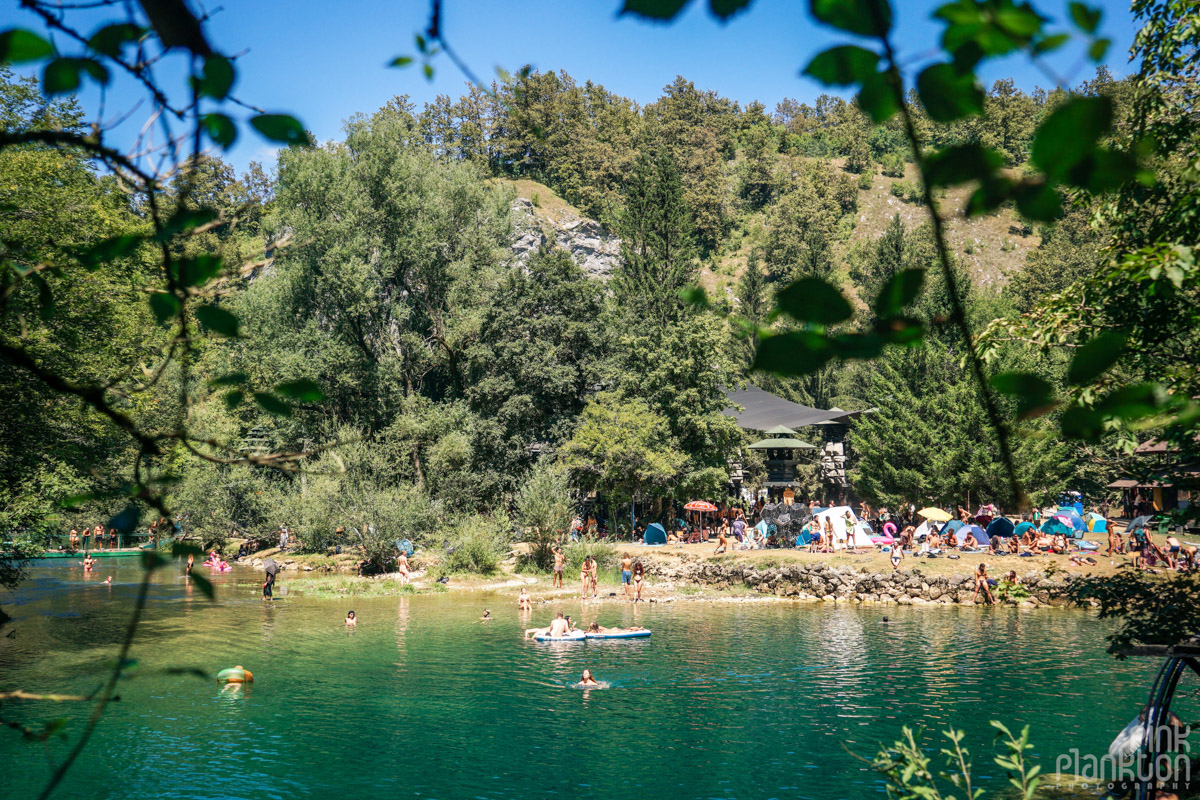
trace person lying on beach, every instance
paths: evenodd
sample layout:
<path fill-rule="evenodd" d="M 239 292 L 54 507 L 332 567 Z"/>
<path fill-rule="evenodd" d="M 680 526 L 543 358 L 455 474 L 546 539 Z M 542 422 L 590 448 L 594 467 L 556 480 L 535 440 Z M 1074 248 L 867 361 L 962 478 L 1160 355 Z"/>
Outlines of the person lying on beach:
<path fill-rule="evenodd" d="M 580 680 L 577 685 L 588 687 L 601 685 L 596 681 L 592 673 L 589 669 L 584 669 Z"/>
<path fill-rule="evenodd" d="M 1086 566 L 1093 566 L 1097 564 L 1097 561 L 1093 558 L 1086 556 L 1081 553 L 1076 553 L 1069 556 L 1069 561 L 1074 564 L 1081 567 Z"/>

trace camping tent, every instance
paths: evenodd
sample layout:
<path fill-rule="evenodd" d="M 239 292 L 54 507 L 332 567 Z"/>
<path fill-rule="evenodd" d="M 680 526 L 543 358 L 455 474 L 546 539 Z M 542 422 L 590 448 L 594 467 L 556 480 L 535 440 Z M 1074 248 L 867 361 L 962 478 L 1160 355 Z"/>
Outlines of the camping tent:
<path fill-rule="evenodd" d="M 960 520 L 951 520 L 942 527 L 939 534 L 943 537 L 957 533 L 957 531 L 963 527 L 965 523 Z"/>
<path fill-rule="evenodd" d="M 1043 523 L 1040 529 L 1042 533 L 1050 535 L 1061 534 L 1069 536 L 1073 536 L 1073 529 L 1056 516 L 1048 519 Z"/>
<path fill-rule="evenodd" d="M 1013 536 L 1024 536 L 1026 532 L 1032 529 L 1036 531 L 1038 527 L 1029 521 L 1023 521 L 1016 526 Z"/>
<path fill-rule="evenodd" d="M 1089 532 L 1096 533 L 1108 533 L 1107 521 L 1102 515 L 1095 513 L 1091 513 L 1087 515 L 1086 520 Z"/>
<path fill-rule="evenodd" d="M 933 528 L 928 521 L 924 521 L 914 530 L 914 541 L 923 541 Z"/>
<path fill-rule="evenodd" d="M 834 533 L 833 542 L 834 549 L 855 548 L 869 548 L 873 547 L 869 528 L 862 522 L 858 518 L 849 506 L 839 506 L 827 509 L 815 514 L 815 518 L 819 520 L 824 529 L 825 520 L 829 521 Z M 851 524 L 847 526 L 847 515 L 851 519 Z"/>
<path fill-rule="evenodd" d="M 1057 516 L 1066 517 L 1069 521 L 1072 528 L 1077 531 L 1086 532 L 1088 528 L 1087 524 L 1079 513 L 1074 507 L 1063 506 L 1058 508 L 1055 514 Z"/>
<path fill-rule="evenodd" d="M 987 533 L 981 528 L 975 525 L 969 526 L 963 525 L 954 532 L 955 538 L 959 545 L 962 545 L 966 538 L 968 532 L 973 533 L 979 546 L 986 546 L 990 544 L 990 539 Z"/>
<path fill-rule="evenodd" d="M 658 523 L 650 523 L 647 527 L 643 539 L 644 544 L 651 545 L 658 545 L 665 544 L 667 540 L 666 532 L 662 525 Z"/>
<path fill-rule="evenodd" d="M 986 529 L 989 539 L 996 536 L 1007 537 L 1014 535 L 1014 523 L 1006 517 L 1001 516 L 994 519 L 988 525 Z"/>

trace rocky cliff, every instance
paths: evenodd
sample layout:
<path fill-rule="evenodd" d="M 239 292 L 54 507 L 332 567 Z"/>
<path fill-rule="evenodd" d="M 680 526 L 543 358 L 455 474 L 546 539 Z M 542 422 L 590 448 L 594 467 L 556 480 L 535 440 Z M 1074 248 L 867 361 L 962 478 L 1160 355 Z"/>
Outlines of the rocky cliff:
<path fill-rule="evenodd" d="M 582 215 L 568 207 L 557 209 L 553 212 L 545 211 L 530 198 L 519 196 L 513 203 L 514 239 L 512 247 L 517 256 L 518 263 L 525 263 L 533 253 L 548 242 L 552 242 L 569 253 L 589 276 L 604 280 L 610 276 L 618 263 L 621 241 L 606 230 L 596 221 Z"/>

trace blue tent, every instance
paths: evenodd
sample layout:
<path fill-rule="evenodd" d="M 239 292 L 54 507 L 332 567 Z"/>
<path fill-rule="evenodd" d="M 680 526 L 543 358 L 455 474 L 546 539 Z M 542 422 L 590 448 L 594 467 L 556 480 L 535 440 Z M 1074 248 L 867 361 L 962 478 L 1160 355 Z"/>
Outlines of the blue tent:
<path fill-rule="evenodd" d="M 1069 536 L 1073 536 L 1073 529 L 1064 524 L 1063 522 L 1055 517 L 1051 517 L 1044 522 L 1040 529 L 1041 532 L 1050 535 L 1061 534 Z"/>
<path fill-rule="evenodd" d="M 987 527 L 986 532 L 989 539 L 996 536 L 1007 537 L 1014 535 L 1014 525 L 1012 521 L 1005 517 L 997 517 L 991 521 Z"/>
<path fill-rule="evenodd" d="M 650 523 L 647 527 L 643 539 L 644 544 L 651 545 L 661 545 L 667 543 L 667 535 L 665 530 L 661 524 L 657 523 Z"/>
<path fill-rule="evenodd" d="M 951 520 L 944 525 L 940 530 L 940 535 L 944 537 L 948 535 L 957 533 L 957 531 L 965 525 L 961 520 Z"/>
<path fill-rule="evenodd" d="M 962 545 L 969 531 L 975 536 L 978 545 L 985 546 L 990 544 L 990 540 L 988 534 L 980 527 L 974 525 L 970 526 L 961 525 L 954 533 L 957 543 Z"/>
<path fill-rule="evenodd" d="M 1056 515 L 1065 517 L 1070 520 L 1071 525 L 1074 530 L 1084 532 L 1088 530 L 1087 524 L 1080 514 L 1072 507 L 1062 506 L 1057 510 Z"/>
<path fill-rule="evenodd" d="M 411 557 L 414 553 L 415 549 L 411 541 L 407 539 L 396 540 L 395 544 L 399 552 L 403 552 L 407 557 Z"/>
<path fill-rule="evenodd" d="M 1018 536 L 1023 536 L 1029 529 L 1037 530 L 1037 527 L 1031 522 L 1027 521 L 1023 521 L 1017 525 L 1014 531 L 1013 535 Z"/>

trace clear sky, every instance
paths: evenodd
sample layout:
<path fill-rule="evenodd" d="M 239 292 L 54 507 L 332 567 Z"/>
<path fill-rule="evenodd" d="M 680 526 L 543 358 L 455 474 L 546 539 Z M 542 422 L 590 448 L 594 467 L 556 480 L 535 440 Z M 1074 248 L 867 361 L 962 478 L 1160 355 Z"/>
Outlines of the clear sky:
<path fill-rule="evenodd" d="M 770 110 L 784 96 L 810 101 L 825 89 L 797 73 L 817 51 L 848 38 L 811 22 L 805 0 L 756 0 L 748 11 L 723 25 L 707 14 L 707 0 L 696 0 L 675 24 L 661 25 L 618 16 L 620 0 L 444 0 L 443 30 L 456 51 L 484 81 L 494 77 L 498 66 L 514 71 L 527 62 L 538 69 L 565 70 L 579 80 L 590 79 L 640 103 L 652 102 L 677 74 L 742 103 L 760 99 Z M 239 54 L 239 81 L 234 94 L 267 110 L 292 112 L 321 140 L 341 137 L 341 121 L 355 113 L 374 111 L 395 95 L 407 93 L 418 106 L 441 92 L 455 97 L 463 91 L 464 77 L 445 57 L 437 58 L 435 78 L 428 82 L 417 68 L 389 69 L 385 65 L 393 56 L 415 54 L 413 35 L 427 25 L 428 3 L 421 0 L 220 0 L 221 9 L 208 24 L 210 42 L 227 54 Z M 893 0 L 902 57 L 914 67 L 928 60 L 942 27 L 929 17 L 939 0 Z M 1114 41 L 1106 63 L 1118 78 L 1129 71 L 1128 51 L 1136 29 L 1126 1 L 1098 0 L 1105 12 L 1101 30 Z M 1050 80 L 1022 57 L 989 64 L 981 78 L 1013 77 L 1023 89 L 1050 85 Z M 241 170 L 251 159 L 273 161 L 273 149 L 246 129 L 228 157 Z M 1052 61 L 1055 71 L 1073 84 L 1091 76 L 1093 68 L 1081 56 L 1082 45 L 1066 49 Z M 138 96 L 122 83 L 111 91 L 105 117 L 112 120 Z M 1065 31 L 1066 2 L 1035 0 L 1035 5 Z M 39 28 L 12 0 L 0 12 L 0 22 Z M 136 112 L 115 132 L 114 143 L 131 142 L 146 114 Z M 97 109 L 98 96 L 90 91 L 82 97 L 89 111 Z"/>

